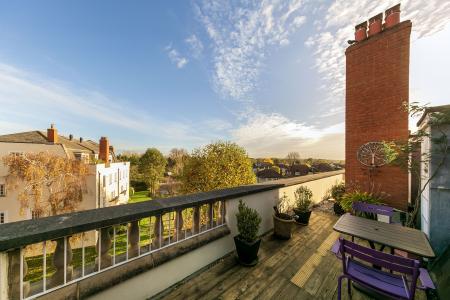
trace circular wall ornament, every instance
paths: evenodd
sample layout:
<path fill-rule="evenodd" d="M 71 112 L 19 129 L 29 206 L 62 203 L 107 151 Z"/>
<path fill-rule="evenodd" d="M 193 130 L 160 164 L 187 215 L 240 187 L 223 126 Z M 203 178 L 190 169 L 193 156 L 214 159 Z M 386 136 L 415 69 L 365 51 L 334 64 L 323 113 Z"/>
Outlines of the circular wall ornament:
<path fill-rule="evenodd" d="M 386 157 L 383 143 L 379 142 L 368 142 L 360 147 L 357 153 L 357 158 L 360 163 L 368 167 L 380 167 L 388 163 L 387 157 Z"/>

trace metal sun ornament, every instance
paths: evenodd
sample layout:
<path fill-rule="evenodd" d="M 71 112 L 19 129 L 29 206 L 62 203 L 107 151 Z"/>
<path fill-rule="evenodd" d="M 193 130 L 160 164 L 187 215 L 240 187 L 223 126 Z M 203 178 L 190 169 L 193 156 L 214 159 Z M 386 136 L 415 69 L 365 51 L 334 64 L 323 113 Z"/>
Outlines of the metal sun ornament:
<path fill-rule="evenodd" d="M 388 163 L 388 160 L 385 154 L 384 144 L 380 142 L 369 142 L 362 145 L 359 149 L 357 153 L 357 158 L 360 163 L 365 166 L 372 168 L 380 167 Z"/>

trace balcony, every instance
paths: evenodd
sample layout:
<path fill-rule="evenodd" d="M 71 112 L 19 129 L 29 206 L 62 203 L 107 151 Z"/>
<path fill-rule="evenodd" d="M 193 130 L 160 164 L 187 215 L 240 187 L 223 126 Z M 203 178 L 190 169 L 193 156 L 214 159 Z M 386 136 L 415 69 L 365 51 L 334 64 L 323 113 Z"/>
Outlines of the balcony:
<path fill-rule="evenodd" d="M 293 238 L 286 242 L 273 239 L 270 233 L 273 226 L 272 207 L 277 199 L 285 193 L 292 199 L 294 191 L 301 185 L 307 185 L 313 192 L 315 203 L 320 202 L 331 186 L 343 180 L 344 171 L 335 171 L 268 183 L 252 185 L 106 208 L 2 225 L 0 233 L 0 270 L 1 276 L 0 291 L 1 299 L 80 299 L 89 297 L 93 299 L 141 299 L 153 297 L 164 299 L 185 298 L 194 299 L 229 298 L 319 298 L 328 299 L 336 297 L 336 278 L 341 271 L 341 263 L 328 250 L 339 235 L 331 229 L 337 218 L 333 214 L 319 210 L 314 212 L 310 226 L 305 227 L 297 226 Z M 260 234 L 264 236 L 259 256 L 260 262 L 255 268 L 245 268 L 236 264 L 233 253 L 234 249 L 233 237 L 237 232 L 235 216 L 239 199 L 256 209 L 262 218 Z M 355 292 L 356 298 L 367 299 L 365 295 Z M 418 293 L 417 297 L 422 300 L 426 295 Z"/>

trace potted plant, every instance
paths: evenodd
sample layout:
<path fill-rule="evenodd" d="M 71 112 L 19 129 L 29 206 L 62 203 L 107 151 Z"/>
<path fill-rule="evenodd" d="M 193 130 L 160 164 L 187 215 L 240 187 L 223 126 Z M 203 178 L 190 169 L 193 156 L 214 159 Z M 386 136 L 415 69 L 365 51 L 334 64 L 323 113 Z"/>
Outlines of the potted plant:
<path fill-rule="evenodd" d="M 345 183 L 341 182 L 343 183 L 337 184 L 332 186 L 331 191 L 331 197 L 332 197 L 334 201 L 333 208 L 335 214 L 337 215 L 341 215 L 345 213 L 345 211 L 342 207 L 340 203 L 344 194 L 345 194 Z"/>
<path fill-rule="evenodd" d="M 294 211 L 296 215 L 296 222 L 303 225 L 308 225 L 311 213 L 312 197 L 312 192 L 308 187 L 304 186 L 300 186 L 294 193 L 296 201 L 296 206 L 294 209 Z"/>
<path fill-rule="evenodd" d="M 364 192 L 356 190 L 356 191 L 349 192 L 344 194 L 342 198 L 340 203 L 342 207 L 346 212 L 350 212 L 352 211 L 353 203 L 356 202 L 362 202 L 372 204 L 382 204 L 382 200 L 381 196 L 378 196 L 372 193 L 366 192 Z M 377 219 L 377 215 L 370 213 L 365 213 L 365 212 L 360 214 L 360 216 L 372 219 Z"/>
<path fill-rule="evenodd" d="M 289 215 L 287 212 L 289 208 L 289 200 L 288 196 L 284 192 L 284 194 L 278 201 L 277 205 L 274 206 L 275 214 L 273 215 L 274 225 L 274 233 L 275 237 L 282 239 L 290 239 L 292 231 L 292 226 L 294 222 L 293 216 Z"/>
<path fill-rule="evenodd" d="M 258 261 L 258 253 L 260 245 L 261 240 L 258 236 L 259 227 L 262 220 L 257 211 L 249 207 L 244 203 L 240 199 L 238 208 L 238 212 L 236 215 L 237 220 L 237 224 L 239 235 L 234 237 L 235 244 L 239 262 L 243 265 L 248 266 L 254 266 Z"/>

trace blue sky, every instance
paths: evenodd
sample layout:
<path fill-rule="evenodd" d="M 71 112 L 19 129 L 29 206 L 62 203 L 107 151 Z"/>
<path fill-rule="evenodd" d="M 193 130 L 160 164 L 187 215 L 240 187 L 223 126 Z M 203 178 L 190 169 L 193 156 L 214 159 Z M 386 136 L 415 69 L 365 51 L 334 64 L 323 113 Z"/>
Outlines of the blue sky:
<path fill-rule="evenodd" d="M 304 157 L 318 157 L 340 159 L 344 157 L 344 52 L 347 40 L 352 38 L 354 25 L 397 3 L 399 1 L 352 1 L 346 0 L 324 1 L 311 0 L 261 1 L 44 1 L 0 1 L 0 134 L 36 129 L 45 129 L 54 122 L 60 132 L 97 140 L 102 136 L 108 136 L 117 149 L 141 151 L 148 147 L 157 147 L 166 152 L 173 147 L 195 148 L 218 139 L 231 140 L 245 147 L 251 156 L 284 156 L 291 151 L 298 151 Z M 402 1 L 402 19 L 410 18 L 413 22 L 411 54 L 410 95 L 412 102 L 418 100 L 436 105 L 450 103 L 450 92 L 446 74 L 450 67 L 450 6 L 449 1 Z"/>

